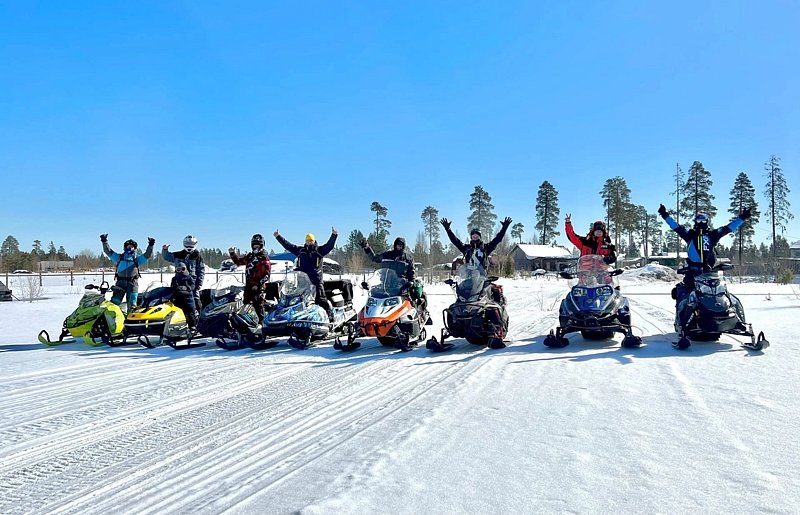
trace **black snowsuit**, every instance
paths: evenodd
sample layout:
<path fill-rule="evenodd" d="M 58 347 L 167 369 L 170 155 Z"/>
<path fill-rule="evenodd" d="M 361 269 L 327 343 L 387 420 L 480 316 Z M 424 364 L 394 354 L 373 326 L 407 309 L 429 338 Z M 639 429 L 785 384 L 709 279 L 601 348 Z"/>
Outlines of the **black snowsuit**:
<path fill-rule="evenodd" d="M 201 255 L 197 249 L 190 251 L 183 249 L 173 253 L 167 250 L 162 250 L 162 256 L 165 261 L 173 263 L 182 262 L 186 264 L 188 273 L 195 279 L 194 293 L 195 304 L 198 310 L 202 308 L 200 298 L 200 291 L 204 282 L 205 268 Z"/>
<path fill-rule="evenodd" d="M 320 246 L 316 244 L 299 246 L 289 242 L 279 234 L 276 238 L 279 243 L 288 251 L 297 256 L 297 266 L 296 270 L 307 274 L 311 283 L 316 287 L 316 295 L 315 302 L 319 305 L 329 309 L 329 304 L 326 297 L 322 283 L 323 279 L 323 274 L 322 270 L 323 258 L 333 250 L 337 236 L 336 234 L 331 234 L 330 238 L 324 245 Z"/>
<path fill-rule="evenodd" d="M 195 281 L 191 274 L 186 270 L 176 273 L 171 282 L 171 286 L 173 293 L 173 303 L 178 307 L 182 309 L 186 317 L 189 328 L 194 329 L 197 324 L 197 307 L 194 296 L 195 286 Z"/>
<path fill-rule="evenodd" d="M 508 226 L 503 225 L 498 234 L 488 243 L 484 244 L 482 240 L 472 241 L 467 244 L 459 240 L 449 227 L 445 227 L 446 232 L 452 244 L 462 252 L 465 263 L 468 267 L 480 266 L 483 270 L 487 270 L 486 262 L 489 256 L 503 239 L 507 230 Z"/>

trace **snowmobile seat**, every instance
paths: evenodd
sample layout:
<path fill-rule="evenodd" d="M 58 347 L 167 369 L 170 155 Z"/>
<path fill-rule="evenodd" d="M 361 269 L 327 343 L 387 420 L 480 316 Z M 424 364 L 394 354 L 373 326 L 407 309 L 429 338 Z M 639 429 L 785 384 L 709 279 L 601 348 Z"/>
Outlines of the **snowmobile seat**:
<path fill-rule="evenodd" d="M 277 282 L 270 282 L 265 285 L 264 291 L 266 300 L 271 300 L 278 301 L 280 296 L 281 282 L 279 281 Z"/>
<path fill-rule="evenodd" d="M 353 296 L 353 283 L 349 280 L 330 280 L 323 282 L 323 287 L 327 298 L 330 299 L 335 306 L 339 306 L 334 298 L 337 295 L 341 296 L 342 306 L 349 302 L 352 302 Z"/>

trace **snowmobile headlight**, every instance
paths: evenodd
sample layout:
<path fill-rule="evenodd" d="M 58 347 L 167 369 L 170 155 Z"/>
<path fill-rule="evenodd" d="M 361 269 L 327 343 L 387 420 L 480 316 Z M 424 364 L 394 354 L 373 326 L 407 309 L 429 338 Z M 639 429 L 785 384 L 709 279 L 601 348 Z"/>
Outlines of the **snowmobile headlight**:
<path fill-rule="evenodd" d="M 395 297 L 386 300 L 384 304 L 387 307 L 391 307 L 395 306 L 399 304 L 399 298 Z"/>
<path fill-rule="evenodd" d="M 370 307 L 377 305 L 377 300 L 374 298 L 370 297 L 367 301 L 367 306 L 371 306 Z"/>
<path fill-rule="evenodd" d="M 609 286 L 606 285 L 601 287 L 597 289 L 597 294 L 601 296 L 609 296 L 613 294 L 613 288 Z"/>
<path fill-rule="evenodd" d="M 574 287 L 572 290 L 572 295 L 575 297 L 582 297 L 587 295 L 587 289 L 583 287 Z"/>

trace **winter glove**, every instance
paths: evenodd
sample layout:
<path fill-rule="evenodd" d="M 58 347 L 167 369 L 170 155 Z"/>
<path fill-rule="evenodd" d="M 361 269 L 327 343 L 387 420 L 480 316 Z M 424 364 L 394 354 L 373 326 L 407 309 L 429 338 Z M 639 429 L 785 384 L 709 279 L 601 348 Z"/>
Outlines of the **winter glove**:
<path fill-rule="evenodd" d="M 100 235 L 100 241 L 104 243 L 108 242 L 107 241 L 107 238 L 108 234 L 106 233 Z"/>
<path fill-rule="evenodd" d="M 752 215 L 750 207 L 743 209 L 741 213 L 739 214 L 739 218 L 744 221 L 748 220 Z"/>
<path fill-rule="evenodd" d="M 512 222 L 512 220 L 510 217 L 506 217 L 501 223 L 501 224 L 504 228 L 508 228 Z"/>
<path fill-rule="evenodd" d="M 658 214 L 664 219 L 666 219 L 668 217 L 668 213 L 666 207 L 662 204 L 661 203 L 658 210 Z"/>
<path fill-rule="evenodd" d="M 449 230 L 451 225 L 451 222 L 446 218 L 442 218 L 440 221 L 440 222 L 445 229 Z"/>
<path fill-rule="evenodd" d="M 156 240 L 154 238 L 150 237 L 148 237 L 148 242 L 149 246 L 153 246 L 156 242 Z"/>

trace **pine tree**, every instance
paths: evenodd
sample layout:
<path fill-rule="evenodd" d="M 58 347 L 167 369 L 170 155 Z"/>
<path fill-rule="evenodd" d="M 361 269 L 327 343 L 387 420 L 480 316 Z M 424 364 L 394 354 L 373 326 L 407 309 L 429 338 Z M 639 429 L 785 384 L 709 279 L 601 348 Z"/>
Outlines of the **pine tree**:
<path fill-rule="evenodd" d="M 679 163 L 676 163 L 676 171 L 673 177 L 675 181 L 675 185 L 676 189 L 669 194 L 676 196 L 676 205 L 674 213 L 674 220 L 680 225 L 681 216 L 680 212 L 681 200 L 682 202 L 681 187 L 685 181 L 685 177 Z M 679 257 L 683 239 L 671 236 L 667 236 L 667 239 L 674 240 L 674 243 L 670 245 L 670 248 L 675 248 L 676 258 Z"/>
<path fill-rule="evenodd" d="M 622 233 L 626 231 L 630 233 L 634 223 L 635 217 L 633 216 L 634 210 L 630 198 L 631 191 L 624 178 L 618 176 L 611 179 L 607 179 L 600 194 L 607 213 L 608 233 L 614 235 L 615 246 L 620 247 L 620 240 Z"/>
<path fill-rule="evenodd" d="M 424 231 L 419 231 L 417 235 L 413 252 L 413 258 L 415 262 L 423 263 L 427 263 L 428 259 L 426 255 L 425 236 Z"/>
<path fill-rule="evenodd" d="M 389 233 L 388 230 L 393 223 L 387 219 L 388 209 L 376 201 L 370 205 L 370 210 L 375 213 L 375 232 L 368 238 L 370 245 L 375 252 L 382 252 L 388 248 L 387 237 Z"/>
<path fill-rule="evenodd" d="M 510 234 L 512 238 L 517 238 L 520 245 L 522 242 L 522 236 L 524 232 L 524 226 L 520 221 L 511 226 Z"/>
<path fill-rule="evenodd" d="M 741 213 L 744 208 L 751 208 L 751 218 L 745 221 L 736 234 L 737 244 L 738 262 L 741 267 L 743 260 L 743 252 L 746 244 L 751 244 L 760 215 L 755 197 L 755 190 L 748 176 L 745 172 L 740 172 L 737 177 L 730 193 L 730 201 L 729 212 L 735 216 Z"/>
<path fill-rule="evenodd" d="M 439 219 L 439 213 L 437 209 L 432 206 L 426 206 L 421 215 L 422 223 L 423 221 L 424 232 L 428 237 L 428 248 L 432 250 L 434 240 L 438 240 L 440 236 L 440 232 L 438 217 Z"/>
<path fill-rule="evenodd" d="M 12 254 L 19 252 L 19 243 L 17 239 L 13 236 L 9 235 L 4 241 L 0 247 L 0 256 L 5 258 Z"/>
<path fill-rule="evenodd" d="M 57 259 L 61 261 L 66 261 L 70 260 L 70 256 L 67 253 L 63 245 L 58 247 L 57 254 Z"/>
<path fill-rule="evenodd" d="M 765 168 L 767 180 L 765 195 L 767 199 L 767 206 L 766 217 L 770 221 L 772 228 L 772 255 L 774 259 L 777 255 L 778 246 L 777 228 L 781 228 L 781 233 L 783 233 L 789 220 L 794 219 L 793 214 L 789 211 L 790 205 L 788 199 L 789 189 L 787 183 L 780 165 L 780 158 L 772 154 L 769 159 L 765 164 Z"/>
<path fill-rule="evenodd" d="M 709 218 L 713 218 L 717 214 L 717 209 L 713 204 L 714 196 L 710 193 L 713 183 L 710 172 L 704 168 L 703 164 L 699 161 L 695 161 L 687 173 L 687 177 L 683 187 L 683 198 L 680 203 L 680 212 L 691 220 L 696 213 L 702 211 L 708 214 Z"/>
<path fill-rule="evenodd" d="M 552 184 L 545 180 L 539 187 L 535 208 L 536 212 L 536 219 L 535 228 L 541 234 L 540 243 L 543 245 L 553 242 L 560 233 L 556 228 L 558 224 L 560 211 L 558 204 L 558 193 Z"/>
<path fill-rule="evenodd" d="M 57 257 L 57 250 L 53 241 L 51 241 L 48 248 L 48 259 L 51 261 L 55 261 Z"/>
<path fill-rule="evenodd" d="M 491 196 L 479 184 L 470 195 L 469 207 L 472 211 L 468 218 L 468 230 L 476 228 L 480 231 L 484 240 L 487 241 L 492 237 L 492 232 L 497 217 L 493 212 L 494 206 L 491 202 Z"/>

